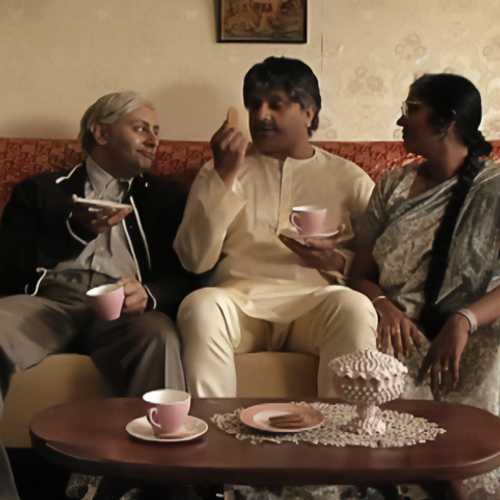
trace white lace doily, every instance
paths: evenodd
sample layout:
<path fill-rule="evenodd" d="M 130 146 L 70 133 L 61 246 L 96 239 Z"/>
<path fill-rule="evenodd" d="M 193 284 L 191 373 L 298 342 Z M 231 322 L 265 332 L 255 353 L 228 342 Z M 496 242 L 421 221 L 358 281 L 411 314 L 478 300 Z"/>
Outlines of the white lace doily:
<path fill-rule="evenodd" d="M 381 447 L 398 447 L 409 446 L 434 440 L 446 431 L 435 423 L 429 421 L 424 418 L 416 417 L 410 414 L 389 410 L 382 410 L 382 415 L 387 427 L 386 433 L 381 436 L 371 436 L 346 432 L 339 429 L 356 415 L 355 407 L 347 404 L 309 403 L 300 402 L 295 404 L 308 404 L 320 412 L 326 417 L 323 425 L 317 428 L 301 432 L 277 435 L 256 430 L 248 427 L 240 421 L 239 415 L 242 408 L 223 414 L 214 414 L 210 419 L 223 431 L 234 436 L 240 440 L 249 440 L 253 445 L 264 442 L 281 443 L 306 443 L 340 447 L 349 446 L 362 446 L 374 448 Z"/>

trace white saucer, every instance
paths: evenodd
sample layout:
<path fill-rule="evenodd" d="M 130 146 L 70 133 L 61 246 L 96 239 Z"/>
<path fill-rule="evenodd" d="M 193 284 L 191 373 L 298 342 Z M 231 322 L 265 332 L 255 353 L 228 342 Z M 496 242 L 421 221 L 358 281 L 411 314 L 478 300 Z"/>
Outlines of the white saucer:
<path fill-rule="evenodd" d="M 177 433 L 171 437 L 161 438 L 154 435 L 153 430 L 148 421 L 146 416 L 137 418 L 129 422 L 126 427 L 128 434 L 136 438 L 147 441 L 164 443 L 190 441 L 206 433 L 208 429 L 208 426 L 206 422 L 199 418 L 189 415 L 187 418 L 185 423 Z"/>
<path fill-rule="evenodd" d="M 318 233 L 306 234 L 300 233 L 294 228 L 286 228 L 281 230 L 280 234 L 300 242 L 304 241 L 307 238 L 326 238 L 331 237 L 339 233 L 339 229 L 332 229 L 324 232 Z"/>

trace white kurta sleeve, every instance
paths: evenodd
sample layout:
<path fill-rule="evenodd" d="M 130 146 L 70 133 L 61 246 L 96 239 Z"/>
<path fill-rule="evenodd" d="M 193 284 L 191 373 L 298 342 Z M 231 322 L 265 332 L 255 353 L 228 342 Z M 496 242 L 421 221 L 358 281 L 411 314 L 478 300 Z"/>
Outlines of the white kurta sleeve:
<path fill-rule="evenodd" d="M 349 206 L 351 217 L 354 223 L 352 227 L 356 227 L 356 221 L 365 213 L 375 184 L 367 174 L 364 173 L 358 177 L 353 184 L 352 195 Z"/>
<path fill-rule="evenodd" d="M 228 228 L 246 203 L 238 188 L 238 181 L 236 181 L 231 189 L 227 187 L 210 162 L 201 169 L 191 187 L 183 218 L 174 242 L 174 248 L 184 268 L 195 273 L 201 273 L 211 270 L 217 263 L 220 257 Z"/>
<path fill-rule="evenodd" d="M 354 233 L 353 235 L 354 239 L 358 238 L 357 230 L 359 229 L 359 222 L 366 210 L 374 187 L 374 183 L 368 175 L 363 172 L 354 180 L 352 188 L 352 195 L 350 199 L 349 206 L 350 220 Z M 351 265 L 354 258 L 354 253 L 352 249 L 353 240 L 350 240 L 348 245 L 344 246 L 341 244 L 338 249 L 339 253 L 341 253 L 345 260 L 345 265 L 343 273 L 344 277 L 350 274 Z"/>

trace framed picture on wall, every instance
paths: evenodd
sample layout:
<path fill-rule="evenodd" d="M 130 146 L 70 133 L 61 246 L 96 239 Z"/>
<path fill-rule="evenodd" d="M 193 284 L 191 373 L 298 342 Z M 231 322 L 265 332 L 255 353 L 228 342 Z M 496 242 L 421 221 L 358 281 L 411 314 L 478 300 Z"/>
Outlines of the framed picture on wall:
<path fill-rule="evenodd" d="M 216 0 L 217 30 L 217 42 L 227 42 L 276 43 L 307 43 L 307 0 Z"/>

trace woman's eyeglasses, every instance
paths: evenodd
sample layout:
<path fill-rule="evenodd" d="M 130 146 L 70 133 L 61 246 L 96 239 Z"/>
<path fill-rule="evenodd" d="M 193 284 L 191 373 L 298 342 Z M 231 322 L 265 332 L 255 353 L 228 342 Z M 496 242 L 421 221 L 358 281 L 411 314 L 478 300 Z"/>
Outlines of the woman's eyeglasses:
<path fill-rule="evenodd" d="M 401 114 L 406 118 L 408 117 L 412 108 L 415 107 L 421 106 L 423 103 L 419 101 L 409 100 L 404 100 L 401 105 Z"/>
<path fill-rule="evenodd" d="M 424 104 L 423 102 L 415 100 L 406 100 L 402 102 L 401 107 L 401 113 L 403 117 L 407 118 L 411 113 L 413 111 L 417 108 L 423 106 Z M 452 120 L 456 119 L 457 113 L 455 109 L 452 109 L 448 112 L 451 116 L 450 120 Z"/>

